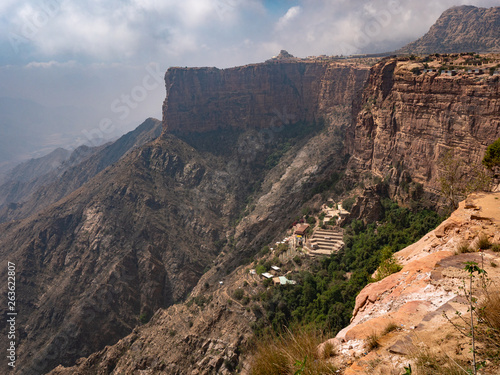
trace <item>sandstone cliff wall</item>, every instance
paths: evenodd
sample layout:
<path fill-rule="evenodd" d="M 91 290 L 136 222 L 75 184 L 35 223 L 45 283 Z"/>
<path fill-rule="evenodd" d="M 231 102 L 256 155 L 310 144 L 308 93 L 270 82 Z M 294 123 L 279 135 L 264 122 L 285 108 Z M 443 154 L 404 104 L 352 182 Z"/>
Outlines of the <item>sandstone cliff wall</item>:
<path fill-rule="evenodd" d="M 222 128 L 257 129 L 267 128 L 300 121 L 313 121 L 328 115 L 332 105 L 349 105 L 362 88 L 368 75 L 368 68 L 330 62 L 287 61 L 287 62 L 256 64 L 228 69 L 206 68 L 170 68 L 165 75 L 167 95 L 163 105 L 163 128 L 170 133 L 206 132 Z"/>
<path fill-rule="evenodd" d="M 414 181 L 422 183 L 427 190 L 435 191 L 438 186 L 438 160 L 448 150 L 454 147 L 456 156 L 462 158 L 469 163 L 480 163 L 487 146 L 500 136 L 500 82 L 498 77 L 485 76 L 481 78 L 463 75 L 451 77 L 438 76 L 434 74 L 415 75 L 402 66 L 406 63 L 392 59 L 383 61 L 372 68 L 371 74 L 363 94 L 361 108 L 356 120 L 347 135 L 347 151 L 353 156 L 351 165 L 354 170 L 370 171 L 374 174 L 383 177 L 393 174 L 395 169 L 407 171 Z"/>
<path fill-rule="evenodd" d="M 434 356 L 452 356 L 457 361 L 471 361 L 470 339 L 465 336 L 457 335 L 457 331 L 443 315 L 443 312 L 457 323 L 456 311 L 467 317 L 468 306 L 463 297 L 463 284 L 469 274 L 464 270 L 465 262 L 474 261 L 485 269 L 492 285 L 498 285 L 500 278 L 497 264 L 500 260 L 500 253 L 489 251 L 456 254 L 457 247 L 464 241 L 474 249 L 478 248 L 479 236 L 487 236 L 491 243 L 500 242 L 500 207 L 497 202 L 500 198 L 500 192 L 475 194 L 469 196 L 449 218 L 417 242 L 396 253 L 395 258 L 403 266 L 402 270 L 374 283 L 368 284 L 357 296 L 351 324 L 338 333 L 335 339 L 330 339 L 337 347 L 338 356 L 334 359 L 339 367 L 345 367 L 343 374 L 401 374 L 408 363 L 412 363 L 415 371 L 415 359 L 412 353 L 416 353 L 417 348 L 431 348 Z M 378 335 L 379 347 L 372 350 L 367 347 L 366 340 L 370 335 Z M 498 364 L 488 363 L 483 374 L 499 374 Z M 397 328 L 389 332 L 385 329 L 390 324 Z"/>

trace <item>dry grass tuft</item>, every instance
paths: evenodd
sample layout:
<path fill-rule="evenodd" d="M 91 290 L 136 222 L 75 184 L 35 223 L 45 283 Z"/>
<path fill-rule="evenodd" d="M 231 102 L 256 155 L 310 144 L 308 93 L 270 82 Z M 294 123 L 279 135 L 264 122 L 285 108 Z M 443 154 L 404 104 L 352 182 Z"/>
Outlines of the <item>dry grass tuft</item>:
<path fill-rule="evenodd" d="M 379 340 L 380 338 L 378 334 L 374 333 L 373 333 L 367 337 L 365 341 L 366 348 L 370 351 L 375 349 L 379 347 L 380 345 Z"/>
<path fill-rule="evenodd" d="M 466 240 L 463 240 L 458 243 L 456 248 L 456 252 L 460 254 L 461 253 L 470 253 L 475 252 Z"/>
<path fill-rule="evenodd" d="M 331 341 L 327 341 L 323 346 L 321 353 L 321 357 L 323 360 L 327 360 L 332 357 L 336 355 L 335 347 L 334 345 Z"/>
<path fill-rule="evenodd" d="M 393 322 L 390 322 L 385 328 L 383 332 L 384 335 L 399 329 L 399 326 Z"/>
<path fill-rule="evenodd" d="M 478 237 L 477 244 L 478 248 L 484 250 L 488 249 L 492 247 L 492 243 L 490 241 L 488 237 L 485 233 L 481 233 Z"/>
<path fill-rule="evenodd" d="M 334 350 L 333 346 L 326 348 L 326 344 L 320 357 L 317 346 L 327 339 L 320 333 L 303 329 L 300 329 L 293 332 L 289 331 L 282 334 L 278 337 L 269 337 L 258 340 L 255 351 L 250 373 L 252 375 L 292 375 L 301 370 L 300 375 L 322 375 L 335 374 L 336 369 L 326 361 L 331 356 L 326 357 L 326 349 L 332 354 Z"/>
<path fill-rule="evenodd" d="M 442 355 L 432 352 L 428 347 L 421 347 L 415 349 L 410 356 L 413 360 L 414 363 L 412 371 L 412 375 L 462 375 L 466 374 L 467 364 L 465 363 L 458 363 L 450 358 L 449 356 Z"/>
<path fill-rule="evenodd" d="M 490 352 L 494 352 L 500 355 L 500 295 L 497 289 L 492 288 L 487 290 L 485 297 L 480 302 L 477 310 L 481 323 L 478 328 L 478 339 L 486 344 Z"/>

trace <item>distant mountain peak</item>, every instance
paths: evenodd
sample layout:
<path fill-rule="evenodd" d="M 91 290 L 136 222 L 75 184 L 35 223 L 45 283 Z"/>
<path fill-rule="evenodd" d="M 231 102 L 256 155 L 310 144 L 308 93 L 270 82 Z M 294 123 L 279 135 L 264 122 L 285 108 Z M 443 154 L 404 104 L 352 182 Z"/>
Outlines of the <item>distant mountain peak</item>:
<path fill-rule="evenodd" d="M 446 10 L 424 36 L 396 51 L 399 53 L 446 53 L 469 52 L 500 52 L 500 7 L 484 8 L 479 8 L 474 6 L 464 5 L 462 6 L 455 6 Z"/>

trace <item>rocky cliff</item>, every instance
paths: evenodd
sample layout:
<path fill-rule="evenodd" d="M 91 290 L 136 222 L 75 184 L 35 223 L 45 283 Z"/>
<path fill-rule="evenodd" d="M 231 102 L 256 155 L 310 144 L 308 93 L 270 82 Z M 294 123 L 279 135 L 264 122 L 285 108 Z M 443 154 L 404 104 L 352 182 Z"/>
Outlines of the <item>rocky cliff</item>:
<path fill-rule="evenodd" d="M 165 78 L 167 95 L 163 105 L 163 127 L 169 133 L 180 134 L 194 132 L 198 133 L 227 128 L 244 130 L 249 129 L 261 129 L 278 127 L 284 123 L 305 122 L 313 122 L 320 119 L 324 119 L 335 106 L 351 104 L 355 94 L 362 88 L 367 72 L 366 68 L 320 61 L 293 61 L 269 62 L 228 69 L 206 68 L 170 68 L 166 73 Z"/>
<path fill-rule="evenodd" d="M 438 192 L 439 160 L 448 150 L 453 149 L 456 158 L 461 158 L 469 164 L 480 164 L 487 146 L 500 137 L 500 82 L 497 76 L 482 75 L 481 77 L 464 74 L 454 76 L 438 75 L 438 73 L 423 73 L 415 74 L 412 69 L 419 66 L 410 60 L 388 59 L 374 66 L 363 94 L 360 111 L 355 122 L 348 132 L 346 143 L 348 153 L 352 155 L 350 168 L 354 171 L 370 171 L 381 178 L 391 178 L 398 183 L 406 177 L 423 185 L 424 189 L 431 192 Z"/>
<path fill-rule="evenodd" d="M 497 265 L 500 261 L 499 253 L 489 250 L 477 253 L 479 237 L 484 235 L 492 243 L 500 243 L 500 193 L 473 194 L 445 221 L 437 228 L 414 244 L 396 253 L 395 258 L 404 266 L 402 270 L 364 288 L 357 297 L 351 324 L 340 332 L 331 342 L 336 344 L 339 356 L 335 360 L 339 366 L 344 367 L 344 374 L 401 374 L 410 362 L 415 370 L 419 349 L 426 353 L 428 362 L 437 357 L 442 365 L 450 356 L 457 363 L 471 362 L 470 338 L 461 335 L 442 314 L 446 313 L 455 324 L 463 324 L 457 316 L 456 311 L 466 316 L 468 311 L 463 287 L 468 275 L 464 270 L 465 262 L 474 261 L 487 271 L 493 293 L 497 293 L 500 276 Z M 498 374 L 498 364 L 490 359 L 481 374 Z M 367 338 L 374 335 L 378 337 L 379 347 L 372 350 L 367 347 Z M 463 241 L 474 250 L 470 253 L 456 253 Z M 476 286 L 478 299 L 486 297 L 482 288 Z M 488 352 L 480 350 L 483 356 L 478 361 L 488 359 Z M 433 373 L 441 373 L 435 366 Z M 484 348 L 484 342 L 476 345 Z M 386 329 L 391 324 L 391 330 Z"/>
<path fill-rule="evenodd" d="M 402 169 L 412 179 L 421 182 L 425 189 L 434 191 L 436 179 L 436 160 L 445 148 L 456 147 L 473 161 L 480 159 L 487 144 L 498 136 L 498 81 L 415 76 L 402 60 L 387 59 L 372 68 L 362 96 L 358 97 L 350 90 L 346 95 L 353 99 L 353 105 L 346 105 L 344 100 L 331 99 L 339 95 L 335 82 L 345 82 L 342 76 L 326 79 L 328 70 L 348 72 L 347 77 L 353 76 L 353 68 L 334 65 L 325 70 L 321 62 L 321 84 L 316 84 L 320 91 L 311 97 L 315 110 L 328 120 L 325 130 L 296 144 L 283 155 L 277 165 L 265 173 L 257 191 L 249 195 L 250 200 L 236 226 L 228 232 L 235 241 L 214 259 L 214 265 L 203 275 L 191 294 L 191 302 L 158 311 L 148 325 L 140 328 L 113 346 L 103 349 L 71 368 L 58 367 L 53 374 L 130 373 L 149 370 L 153 373 L 183 374 L 228 373 L 238 365 L 244 370 L 248 364 L 237 348 L 246 343 L 251 335 L 248 325 L 260 311 L 250 311 L 231 299 L 232 291 L 242 286 L 247 276 L 243 268 L 235 268 L 243 258 L 255 254 L 255 250 L 282 232 L 304 202 L 312 206 L 322 202 L 317 187 L 334 173 L 346 169 L 347 178 L 359 179 L 366 171 L 381 177 L 389 175 L 392 186 L 391 194 L 396 194 Z M 205 80 L 200 70 L 172 69 L 166 76 L 168 95 L 165 103 L 164 138 L 171 138 L 170 131 L 182 137 L 195 130 L 187 125 L 187 121 L 201 122 L 205 115 L 203 107 L 192 109 L 190 113 L 174 115 L 170 100 L 179 105 L 184 99 L 189 102 L 188 89 L 182 97 L 172 83 L 176 74 L 187 77 L 187 82 L 199 82 L 188 87 L 196 92 Z M 211 155 L 224 164 L 227 172 L 238 180 L 256 171 L 247 168 L 257 159 L 250 159 L 249 164 L 241 161 L 245 155 L 236 143 L 230 156 Z M 430 255 L 430 266 L 411 271 L 408 276 L 420 282 L 420 274 L 450 254 L 446 252 Z M 355 316 L 359 317 L 373 297 L 369 289 L 360 297 Z M 225 83 L 224 72 L 208 69 L 212 86 L 226 92 L 229 87 L 213 81 L 214 73 Z M 217 122 L 213 119 L 201 128 L 202 135 L 218 131 Z M 257 115 L 257 129 L 269 126 L 268 117 Z M 263 150 L 268 143 L 260 141 L 256 132 L 255 150 Z M 228 103 L 212 99 L 212 105 L 222 108 Z M 307 111 L 297 110 L 297 118 L 307 119 Z M 249 66 L 240 69 L 246 74 L 260 68 Z M 248 130 L 243 128 L 235 140 L 240 140 Z M 345 153 L 350 153 L 349 165 L 343 162 Z M 228 106 L 228 119 L 237 116 Z M 405 314 L 414 304 L 410 304 L 399 312 Z M 420 302 L 424 307 L 434 306 L 432 302 Z M 348 339 L 352 327 L 343 332 Z M 198 97 L 197 102 L 206 104 L 205 99 Z M 207 85 L 205 89 L 209 96 L 212 91 Z M 345 138 L 338 129 L 346 130 Z M 447 300 L 440 294 L 437 299 Z M 204 150 L 201 155 L 210 155 Z M 350 350 L 348 344 L 343 350 Z"/>
<path fill-rule="evenodd" d="M 444 12 L 436 22 L 424 36 L 400 49 L 397 53 L 446 53 L 469 52 L 500 52 L 500 7 L 484 8 L 480 8 L 465 5 L 450 8 Z"/>

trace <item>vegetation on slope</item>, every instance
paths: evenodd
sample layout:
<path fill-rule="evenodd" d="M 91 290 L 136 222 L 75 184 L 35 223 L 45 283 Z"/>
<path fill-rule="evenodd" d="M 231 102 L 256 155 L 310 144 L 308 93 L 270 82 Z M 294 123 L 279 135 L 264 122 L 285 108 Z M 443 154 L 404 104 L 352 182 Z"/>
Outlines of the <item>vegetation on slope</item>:
<path fill-rule="evenodd" d="M 387 199 L 382 202 L 384 210 L 383 217 L 379 222 L 366 225 L 361 221 L 354 221 L 346 228 L 344 240 L 346 244 L 344 250 L 318 262 L 308 271 L 301 271 L 294 277 L 298 284 L 270 288 L 260 296 L 265 312 L 254 327 L 257 335 L 279 333 L 286 327 L 309 325 L 335 334 L 349 323 L 357 294 L 369 282 L 374 271 L 395 252 L 411 244 L 437 226 L 443 220 L 434 212 L 426 210 L 413 212 Z"/>
<path fill-rule="evenodd" d="M 494 142 L 490 145 L 488 147 L 482 162 L 487 168 L 491 169 L 495 166 L 500 166 L 500 138 Z"/>

